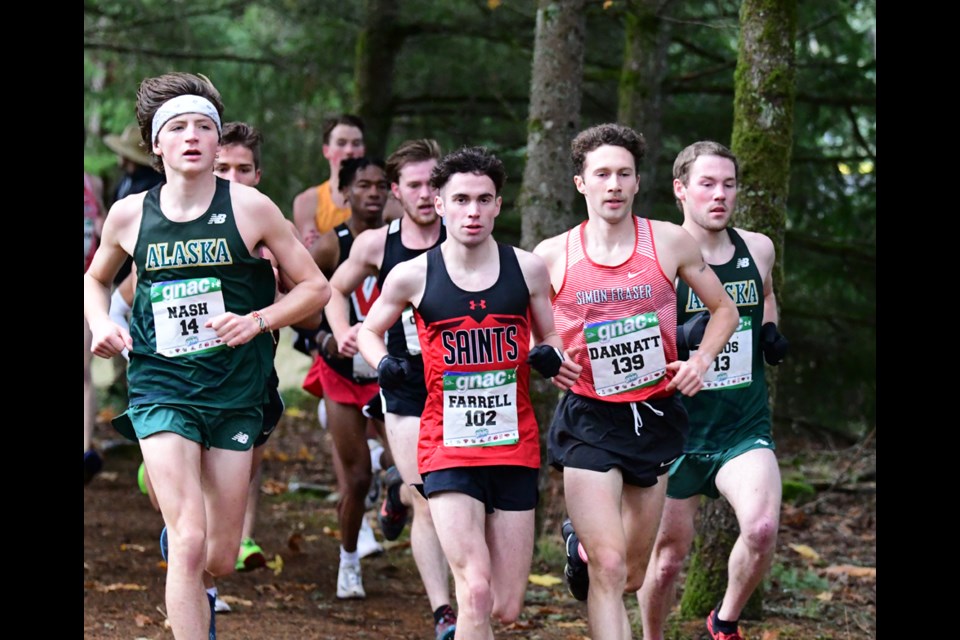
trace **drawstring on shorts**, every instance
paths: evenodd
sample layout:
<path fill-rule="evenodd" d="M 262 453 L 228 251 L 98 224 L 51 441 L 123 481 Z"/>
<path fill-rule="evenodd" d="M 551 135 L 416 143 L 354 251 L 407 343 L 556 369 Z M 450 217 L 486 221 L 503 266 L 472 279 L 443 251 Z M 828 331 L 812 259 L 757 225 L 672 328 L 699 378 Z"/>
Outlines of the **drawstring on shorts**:
<path fill-rule="evenodd" d="M 633 414 L 634 420 L 635 433 L 639 438 L 641 429 L 643 426 L 643 421 L 637 406 L 637 402 L 630 402 L 630 407 Z M 645 401 L 639 403 L 644 405 L 659 417 L 663 417 L 664 413 L 658 410 Z"/>

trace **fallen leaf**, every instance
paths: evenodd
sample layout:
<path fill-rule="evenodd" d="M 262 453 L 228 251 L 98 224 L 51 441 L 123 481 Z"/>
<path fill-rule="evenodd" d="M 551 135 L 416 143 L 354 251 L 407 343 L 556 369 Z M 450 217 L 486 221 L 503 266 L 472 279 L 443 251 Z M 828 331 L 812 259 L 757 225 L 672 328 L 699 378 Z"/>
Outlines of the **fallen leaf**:
<path fill-rule="evenodd" d="M 306 445 L 301 445 L 301 446 L 297 454 L 297 460 L 310 462 L 314 460 L 314 456 L 310 452 Z"/>
<path fill-rule="evenodd" d="M 279 576 L 283 570 L 283 559 L 279 554 L 275 554 L 274 560 L 266 562 L 267 567 L 273 570 L 275 576 Z"/>
<path fill-rule="evenodd" d="M 876 579 L 876 567 L 862 567 L 851 565 L 832 565 L 823 571 L 829 575 L 848 575 L 852 577 L 863 578 Z"/>
<path fill-rule="evenodd" d="M 117 591 L 146 591 L 147 587 L 142 585 L 131 583 L 115 583 L 107 585 L 98 584 L 94 585 L 97 591 L 107 593 Z"/>
<path fill-rule="evenodd" d="M 153 625 L 153 621 L 150 617 L 143 614 L 138 614 L 134 617 L 134 621 L 137 627 L 142 628 L 149 625 Z"/>
<path fill-rule="evenodd" d="M 276 496 L 287 492 L 287 484 L 273 479 L 265 479 L 261 484 L 260 492 L 264 494 Z"/>
<path fill-rule="evenodd" d="M 828 591 L 820 592 L 816 597 L 816 599 L 822 602 L 827 602 L 831 601 L 833 596 L 832 592 Z"/>
<path fill-rule="evenodd" d="M 539 586 L 548 587 L 554 586 L 560 584 L 562 584 L 563 580 L 555 576 L 546 574 L 542 575 L 531 574 L 528 578 L 529 582 Z"/>
<path fill-rule="evenodd" d="M 501 4 L 501 0 L 488 0 L 487 4 L 490 10 L 494 10 L 498 8 Z"/>
<path fill-rule="evenodd" d="M 613 0 L 605 0 L 603 3 L 602 8 L 605 10 L 609 9 L 613 4 Z"/>
<path fill-rule="evenodd" d="M 303 410 L 297 407 L 293 406 L 285 409 L 284 414 L 285 415 L 292 418 L 303 418 L 306 414 Z"/>
<path fill-rule="evenodd" d="M 293 533 L 288 539 L 287 545 L 290 550 L 297 553 L 301 552 L 301 545 L 303 541 L 303 535 L 299 533 Z"/>
<path fill-rule="evenodd" d="M 780 631 L 776 630 L 765 630 L 761 636 L 761 640 L 778 640 Z"/>
<path fill-rule="evenodd" d="M 505 630 L 529 630 L 535 628 L 534 622 L 529 620 L 517 620 L 509 624 L 504 627 Z"/>
<path fill-rule="evenodd" d="M 233 605 L 239 605 L 247 607 L 253 607 L 253 602 L 249 600 L 229 595 L 223 595 L 219 597 L 228 604 Z"/>
<path fill-rule="evenodd" d="M 796 544 L 790 543 L 789 547 L 806 559 L 815 562 L 820 560 L 820 556 L 819 553 L 809 546 L 804 544 Z"/>
<path fill-rule="evenodd" d="M 136 551 L 142 553 L 146 551 L 146 547 L 142 545 L 136 544 L 120 544 L 120 551 Z"/>

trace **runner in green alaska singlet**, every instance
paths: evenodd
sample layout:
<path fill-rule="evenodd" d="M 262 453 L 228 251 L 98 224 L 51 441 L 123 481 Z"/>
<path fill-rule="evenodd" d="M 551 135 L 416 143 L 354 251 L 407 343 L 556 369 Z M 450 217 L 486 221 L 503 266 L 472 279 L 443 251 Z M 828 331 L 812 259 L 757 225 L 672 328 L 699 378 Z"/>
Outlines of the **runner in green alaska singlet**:
<path fill-rule="evenodd" d="M 710 265 L 737 306 L 740 316 L 739 326 L 706 373 L 702 392 L 692 397 L 682 398 L 689 415 L 689 432 L 684 450 L 688 453 L 707 453 L 726 449 L 751 436 L 769 436 L 771 431 L 763 357 L 759 344 L 764 308 L 763 281 L 754 259 L 740 235 L 731 227 L 727 232 L 735 247 L 735 254 L 726 264 Z M 685 282 L 680 281 L 677 289 L 678 309 L 677 324 L 682 324 L 695 314 L 705 310 L 703 304 Z"/>
<path fill-rule="evenodd" d="M 217 178 L 217 189 L 208 211 L 193 221 L 178 223 L 165 218 L 159 206 L 160 186 L 153 188 L 144 199 L 142 221 L 134 255 L 139 277 L 133 305 L 131 332 L 133 340 L 129 369 L 130 404 L 183 404 L 214 408 L 237 408 L 259 406 L 265 401 L 265 383 L 272 367 L 272 339 L 265 333 L 234 349 L 224 346 L 214 330 L 204 326 L 209 319 L 228 311 L 243 315 L 270 305 L 274 297 L 275 282 L 269 260 L 251 256 L 237 228 L 230 199 L 230 182 Z"/>

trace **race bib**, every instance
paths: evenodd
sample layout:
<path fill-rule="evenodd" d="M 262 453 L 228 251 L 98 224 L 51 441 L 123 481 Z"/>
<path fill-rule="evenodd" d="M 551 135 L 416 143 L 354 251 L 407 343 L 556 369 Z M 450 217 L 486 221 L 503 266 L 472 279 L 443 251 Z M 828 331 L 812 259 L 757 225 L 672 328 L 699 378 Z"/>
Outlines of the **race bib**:
<path fill-rule="evenodd" d="M 443 404 L 444 445 L 454 447 L 491 446 L 515 444 L 519 441 L 518 425 L 516 368 L 472 373 L 444 372 L 443 377 Z"/>
<path fill-rule="evenodd" d="M 150 298 L 153 306 L 157 353 L 167 357 L 175 357 L 200 353 L 222 348 L 226 346 L 215 330 L 204 326 L 209 319 L 226 312 L 219 278 L 208 277 L 155 283 L 151 285 Z"/>
<path fill-rule="evenodd" d="M 375 379 L 379 376 L 377 370 L 371 367 L 358 351 L 353 357 L 353 376 L 358 379 L 371 378 Z"/>
<path fill-rule="evenodd" d="M 654 384 L 665 375 L 666 364 L 658 318 L 653 311 L 627 318 L 593 323 L 584 327 L 587 351 L 591 365 L 596 393 L 601 396 L 615 395 Z"/>
<path fill-rule="evenodd" d="M 410 355 L 420 355 L 421 349 L 413 307 L 409 305 L 402 312 L 401 320 L 406 349 Z M 386 344 L 389 345 L 390 335 L 389 330 L 385 337 Z"/>
<path fill-rule="evenodd" d="M 705 373 L 703 379 L 702 390 L 732 389 L 749 386 L 752 381 L 752 319 L 748 316 L 741 316 L 737 329 L 711 365 Z M 693 349 L 691 356 L 697 352 Z"/>

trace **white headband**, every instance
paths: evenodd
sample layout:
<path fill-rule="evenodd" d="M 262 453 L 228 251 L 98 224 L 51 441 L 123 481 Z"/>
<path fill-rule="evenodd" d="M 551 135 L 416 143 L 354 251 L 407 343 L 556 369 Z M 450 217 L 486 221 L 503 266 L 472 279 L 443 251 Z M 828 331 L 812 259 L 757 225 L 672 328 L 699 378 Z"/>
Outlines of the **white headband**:
<path fill-rule="evenodd" d="M 197 113 L 209 117 L 217 125 L 218 135 L 222 129 L 220 117 L 214 105 L 204 97 L 190 94 L 185 94 L 176 97 L 164 103 L 155 113 L 152 123 L 152 135 L 151 142 L 155 145 L 160 130 L 167 122 L 173 118 L 186 113 Z"/>

